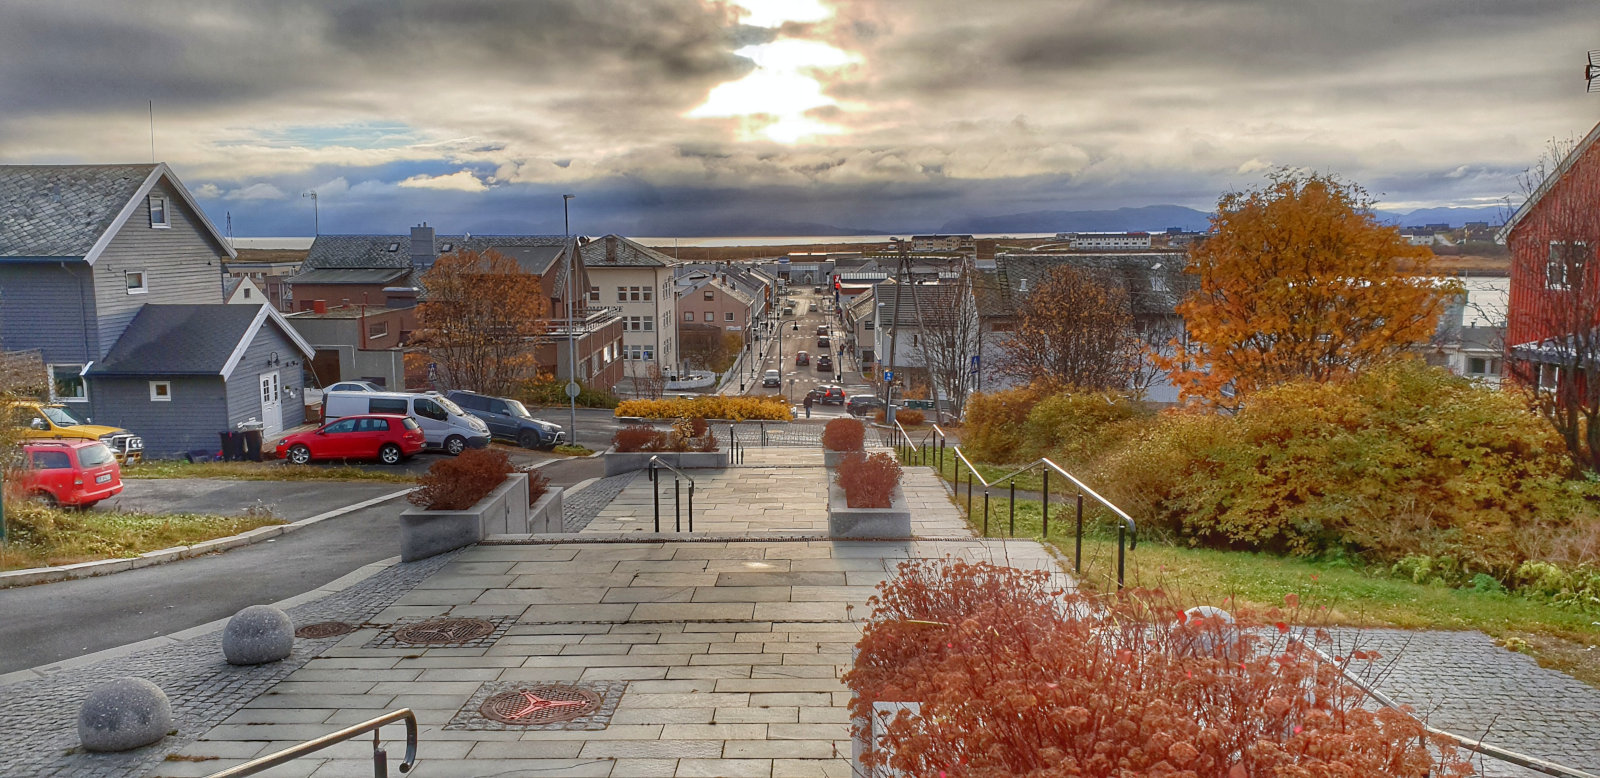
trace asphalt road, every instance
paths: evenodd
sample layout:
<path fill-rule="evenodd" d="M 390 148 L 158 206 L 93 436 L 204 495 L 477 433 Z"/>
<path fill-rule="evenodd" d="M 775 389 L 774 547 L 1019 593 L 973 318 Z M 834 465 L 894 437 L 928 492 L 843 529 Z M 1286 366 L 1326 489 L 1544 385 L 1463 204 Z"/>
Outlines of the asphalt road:
<path fill-rule="evenodd" d="M 247 605 L 270 603 L 310 591 L 366 565 L 398 555 L 398 515 L 406 504 L 398 498 L 312 525 L 268 541 L 222 553 L 105 576 L 0 590 L 0 674 L 25 669 L 179 631 L 231 615 Z M 238 513 L 255 504 L 269 505 L 279 519 L 294 521 L 406 488 L 403 484 L 348 482 L 262 482 L 175 479 L 130 481 L 122 497 L 124 507 L 159 506 L 161 510 Z M 604 473 L 598 458 L 554 462 L 542 469 L 554 485 L 569 486 Z"/>
<path fill-rule="evenodd" d="M 780 326 L 782 345 L 780 350 L 768 341 L 764 357 L 755 363 L 745 393 L 751 396 L 782 395 L 798 406 L 808 391 L 820 385 L 842 383 L 837 379 L 841 372 L 846 374 L 845 384 L 859 383 L 859 374 L 849 375 L 860 369 L 853 360 L 841 353 L 842 337 L 834 314 L 828 311 L 822 295 L 814 294 L 810 287 L 791 288 L 790 298 L 796 303 L 796 315 L 782 318 Z M 848 415 L 840 406 L 815 404 L 812 410 L 813 419 Z M 780 389 L 760 386 L 762 373 L 769 369 L 781 370 L 783 385 Z M 826 351 L 834 358 L 834 370 L 825 372 L 816 370 L 817 358 Z M 824 324 L 829 325 L 830 345 L 825 349 L 818 347 L 817 327 Z M 796 365 L 796 353 L 805 350 L 810 358 L 810 365 Z M 813 302 L 819 307 L 815 313 L 808 310 Z M 797 410 L 797 415 L 803 416 L 803 410 Z"/>

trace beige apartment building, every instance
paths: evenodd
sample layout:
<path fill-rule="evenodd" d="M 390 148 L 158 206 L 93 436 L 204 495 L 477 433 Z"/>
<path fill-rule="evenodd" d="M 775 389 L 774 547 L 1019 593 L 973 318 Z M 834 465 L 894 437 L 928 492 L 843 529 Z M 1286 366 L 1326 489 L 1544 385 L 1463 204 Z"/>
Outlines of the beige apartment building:
<path fill-rule="evenodd" d="M 657 364 L 665 375 L 677 375 L 679 359 L 676 338 L 676 299 L 671 258 L 629 239 L 614 234 L 583 241 L 578 250 L 589 279 L 588 304 L 590 309 L 607 308 L 621 317 L 623 325 L 622 352 L 624 377 L 648 378 L 650 366 Z"/>

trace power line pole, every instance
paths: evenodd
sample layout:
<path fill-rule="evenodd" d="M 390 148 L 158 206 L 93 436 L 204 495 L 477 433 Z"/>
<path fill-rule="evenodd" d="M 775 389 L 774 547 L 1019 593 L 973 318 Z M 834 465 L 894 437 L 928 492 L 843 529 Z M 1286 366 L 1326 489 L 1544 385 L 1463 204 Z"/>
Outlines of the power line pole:
<path fill-rule="evenodd" d="M 885 379 L 885 409 L 886 423 L 892 425 L 896 421 L 892 402 L 896 363 L 897 347 L 903 288 L 902 273 L 909 277 L 908 266 L 909 257 L 907 241 L 897 238 L 899 259 L 897 263 L 895 278 L 895 304 L 890 323 L 891 334 L 887 373 Z"/>
<path fill-rule="evenodd" d="M 563 215 L 565 239 L 565 249 L 568 254 L 567 334 L 569 343 L 569 382 L 566 388 L 569 399 L 569 445 L 577 445 L 576 414 L 576 398 L 581 390 L 576 380 L 576 346 L 577 332 L 574 321 L 576 250 L 571 237 L 568 202 L 576 196 L 572 194 L 563 194 Z"/>

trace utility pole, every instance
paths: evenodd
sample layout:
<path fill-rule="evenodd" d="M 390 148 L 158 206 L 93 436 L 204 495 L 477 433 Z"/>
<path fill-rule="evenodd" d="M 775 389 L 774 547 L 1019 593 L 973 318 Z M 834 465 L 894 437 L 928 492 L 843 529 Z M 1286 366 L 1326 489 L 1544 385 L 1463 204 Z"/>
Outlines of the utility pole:
<path fill-rule="evenodd" d="M 314 236 L 320 235 L 320 212 L 318 200 L 318 194 L 314 189 L 303 193 L 302 197 L 312 199 L 314 210 Z"/>
<path fill-rule="evenodd" d="M 909 280 L 908 262 L 909 258 L 907 242 L 902 239 L 897 239 L 899 259 L 896 270 L 895 299 L 894 311 L 890 323 L 891 333 L 887 375 L 885 382 L 885 409 L 886 423 L 891 425 L 895 423 L 894 407 L 892 402 L 896 363 L 897 345 L 903 286 L 902 273 Z"/>
<path fill-rule="evenodd" d="M 563 194 L 563 212 L 565 249 L 568 253 L 568 290 L 566 306 L 567 310 L 567 333 L 569 344 L 569 382 L 566 389 L 569 399 L 569 429 L 568 444 L 577 446 L 576 411 L 576 398 L 581 390 L 576 380 L 576 345 L 577 333 L 574 320 L 576 248 L 571 237 L 568 202 L 576 196 L 572 194 Z"/>

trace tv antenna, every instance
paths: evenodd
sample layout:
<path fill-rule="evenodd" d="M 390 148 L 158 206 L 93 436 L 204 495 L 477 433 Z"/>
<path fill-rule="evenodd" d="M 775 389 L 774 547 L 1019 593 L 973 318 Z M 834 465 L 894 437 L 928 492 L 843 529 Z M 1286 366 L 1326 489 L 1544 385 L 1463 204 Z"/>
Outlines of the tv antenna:
<path fill-rule="evenodd" d="M 1587 86 L 1586 92 L 1600 92 L 1600 50 L 1590 50 L 1588 53 L 1588 63 L 1585 69 L 1585 78 Z"/>

